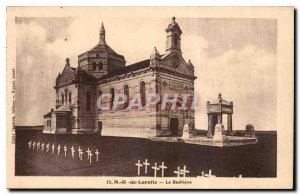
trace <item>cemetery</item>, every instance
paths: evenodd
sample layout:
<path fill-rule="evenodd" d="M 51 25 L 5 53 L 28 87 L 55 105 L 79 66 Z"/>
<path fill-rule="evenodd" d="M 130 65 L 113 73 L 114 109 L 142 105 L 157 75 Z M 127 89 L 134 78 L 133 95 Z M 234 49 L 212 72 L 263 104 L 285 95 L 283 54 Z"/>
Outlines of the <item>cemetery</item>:
<path fill-rule="evenodd" d="M 165 162 L 161 162 L 160 166 L 156 161 L 153 166 L 149 166 L 152 164 L 148 163 L 148 159 L 144 159 L 146 160 L 142 163 L 140 159 L 134 164 L 137 168 L 137 176 L 150 176 L 149 172 L 148 171 L 148 165 L 153 171 L 153 177 L 165 177 L 165 170 L 169 168 L 165 165 Z M 80 146 L 78 148 L 78 158 L 81 162 L 83 159 L 83 155 L 84 155 L 86 156 L 87 160 L 91 165 L 94 160 L 97 164 L 99 161 L 99 157 L 100 153 L 98 149 L 95 150 L 97 151 L 93 151 L 88 148 L 85 154 L 84 153 Z M 28 150 L 31 150 L 36 152 L 36 153 L 40 152 L 44 152 L 44 147 L 45 143 L 43 142 L 38 141 L 37 143 L 37 147 L 36 148 L 34 147 L 36 142 L 31 140 L 28 143 Z M 176 170 L 172 171 L 175 175 L 175 177 L 183 177 L 183 178 L 187 177 L 190 172 L 187 168 L 187 166 L 183 164 L 183 167 L 178 166 Z M 64 157 L 67 158 L 68 153 L 68 157 L 74 159 L 76 150 L 75 151 L 74 146 L 71 146 L 69 150 L 65 144 L 63 148 L 64 153 Z M 212 170 L 210 169 L 209 168 L 208 174 L 205 174 L 203 170 L 200 175 L 196 177 L 198 178 L 202 177 L 211 178 L 216 177 L 216 176 L 212 174 Z M 57 154 L 53 151 L 55 151 L 55 144 L 53 143 L 53 147 L 52 154 L 50 155 L 55 155 L 59 156 L 61 153 L 61 146 L 62 145 L 58 144 L 57 149 Z M 95 153 L 95 157 L 94 159 L 92 158 Z M 49 151 L 45 151 L 45 153 L 49 153 Z M 141 174 L 142 171 L 145 174 Z M 39 146 L 42 145 L 42 147 Z M 241 175 L 238 176 L 241 177 Z"/>
<path fill-rule="evenodd" d="M 16 175 L 83 176 L 117 176 L 130 177 L 134 176 L 147 177 L 170 177 L 179 178 L 190 177 L 203 178 L 226 177 L 276 177 L 276 137 L 262 134 L 258 134 L 259 138 L 257 144 L 243 145 L 239 147 L 213 147 L 205 145 L 191 144 L 186 144 L 182 142 L 158 142 L 147 139 L 137 138 L 105 137 L 90 135 L 51 135 L 40 132 L 23 130 L 17 131 L 16 154 Z"/>

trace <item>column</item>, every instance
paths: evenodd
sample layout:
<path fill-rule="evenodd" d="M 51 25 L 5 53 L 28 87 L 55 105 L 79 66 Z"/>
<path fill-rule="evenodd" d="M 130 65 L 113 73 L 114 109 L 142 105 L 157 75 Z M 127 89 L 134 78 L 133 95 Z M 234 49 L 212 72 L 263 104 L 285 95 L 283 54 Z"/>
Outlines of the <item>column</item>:
<path fill-rule="evenodd" d="M 227 117 L 227 131 L 232 131 L 232 114 L 228 114 Z"/>
<path fill-rule="evenodd" d="M 218 116 L 218 124 L 222 124 L 222 113 L 219 113 Z"/>
<path fill-rule="evenodd" d="M 212 117 L 213 115 L 212 114 L 208 114 L 208 130 L 207 137 L 212 137 L 213 135 L 212 136 L 213 131 L 212 122 L 213 118 Z"/>

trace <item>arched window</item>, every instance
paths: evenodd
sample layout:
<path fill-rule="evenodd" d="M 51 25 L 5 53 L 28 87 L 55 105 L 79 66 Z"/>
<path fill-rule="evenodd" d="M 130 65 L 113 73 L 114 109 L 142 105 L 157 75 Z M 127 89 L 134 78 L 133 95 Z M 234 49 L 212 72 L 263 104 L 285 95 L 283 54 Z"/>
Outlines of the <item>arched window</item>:
<path fill-rule="evenodd" d="M 110 91 L 111 98 L 110 99 L 110 108 L 112 111 L 113 105 L 113 104 L 115 96 L 115 92 L 114 88 L 111 88 Z"/>
<path fill-rule="evenodd" d="M 91 111 L 91 93 L 88 91 L 86 94 L 86 111 Z"/>
<path fill-rule="evenodd" d="M 99 70 L 103 70 L 103 62 L 99 62 Z"/>
<path fill-rule="evenodd" d="M 72 102 L 72 94 L 73 93 L 69 92 L 69 104 L 73 103 Z"/>
<path fill-rule="evenodd" d="M 140 92 L 142 104 L 142 106 L 145 106 L 146 102 L 146 96 L 145 83 L 143 80 L 140 84 Z"/>
<path fill-rule="evenodd" d="M 65 90 L 65 103 L 67 106 L 68 96 L 68 92 L 66 88 Z"/>
<path fill-rule="evenodd" d="M 124 104 L 124 109 L 126 109 L 128 107 L 129 103 L 129 86 L 126 84 L 124 87 L 124 96 L 127 98 L 125 103 Z"/>
<path fill-rule="evenodd" d="M 101 107 L 98 107 L 99 111 L 103 110 L 102 109 L 102 97 L 101 98 L 99 101 L 101 101 Z M 99 99 L 101 95 L 102 96 L 102 92 L 101 89 L 98 93 L 98 97 Z"/>
<path fill-rule="evenodd" d="M 62 92 L 61 97 L 61 104 L 64 104 L 64 94 Z"/>
<path fill-rule="evenodd" d="M 96 69 L 96 62 L 93 62 L 93 68 L 92 66 L 94 72 Z"/>

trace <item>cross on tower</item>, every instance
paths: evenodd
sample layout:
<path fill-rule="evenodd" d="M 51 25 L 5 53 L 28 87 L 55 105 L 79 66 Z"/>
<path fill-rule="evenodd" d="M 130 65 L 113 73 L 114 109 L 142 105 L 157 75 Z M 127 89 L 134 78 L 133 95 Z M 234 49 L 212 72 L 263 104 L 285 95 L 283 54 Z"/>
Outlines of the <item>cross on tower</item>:
<path fill-rule="evenodd" d="M 143 165 L 145 166 L 145 174 L 147 174 L 147 168 L 150 164 L 150 162 L 149 164 L 147 159 L 146 158 L 144 163 L 143 161 Z"/>
<path fill-rule="evenodd" d="M 167 169 L 167 166 L 164 165 L 164 162 L 162 162 L 162 164 L 158 167 L 161 168 L 162 172 L 162 177 L 164 177 L 164 169 Z"/>
<path fill-rule="evenodd" d="M 140 162 L 140 160 L 137 161 L 139 162 L 134 164 L 138 167 L 138 170 L 137 175 L 140 175 L 140 168 L 143 166 Z"/>
<path fill-rule="evenodd" d="M 157 166 L 157 163 L 155 163 L 155 165 L 151 167 L 154 171 L 154 177 L 158 176 L 157 175 L 157 171 L 161 169 Z"/>

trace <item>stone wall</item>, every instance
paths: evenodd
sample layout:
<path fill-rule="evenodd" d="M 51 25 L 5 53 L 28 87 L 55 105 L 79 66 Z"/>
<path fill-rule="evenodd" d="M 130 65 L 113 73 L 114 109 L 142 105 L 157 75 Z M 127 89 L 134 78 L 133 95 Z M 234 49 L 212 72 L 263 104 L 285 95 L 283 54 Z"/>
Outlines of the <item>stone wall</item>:
<path fill-rule="evenodd" d="M 177 135 L 181 135 L 184 124 L 189 123 L 194 121 L 194 113 L 195 112 L 190 109 L 188 111 L 174 110 L 168 110 L 164 109 L 164 110 L 159 109 L 157 115 L 157 135 L 160 136 L 171 136 L 170 123 L 171 118 L 175 118 L 178 119 L 179 126 Z M 164 94 L 168 94 L 171 98 L 174 94 L 178 94 L 180 97 L 180 94 L 194 94 L 194 90 L 193 81 L 165 73 L 158 73 L 158 82 L 158 90 L 162 98 Z"/>
<path fill-rule="evenodd" d="M 156 108 L 157 107 L 153 106 L 146 110 L 145 109 L 139 110 L 135 108 L 130 110 L 124 109 L 124 105 L 120 105 L 116 110 L 107 110 L 103 111 L 96 109 L 96 115 L 95 126 L 98 130 L 98 122 L 102 121 L 102 135 L 120 136 L 133 137 L 150 137 L 156 135 Z M 151 93 L 155 93 L 155 78 L 152 74 L 152 72 L 148 72 L 143 74 L 112 82 L 99 86 L 96 90 L 97 92 L 102 91 L 102 94 L 109 93 L 112 86 L 115 90 L 115 94 L 119 93 L 124 94 L 124 86 L 127 84 L 129 87 L 129 103 L 135 95 L 140 93 L 140 84 L 143 80 L 145 82 L 146 92 L 146 96 Z M 103 102 L 107 104 L 109 102 Z"/>

